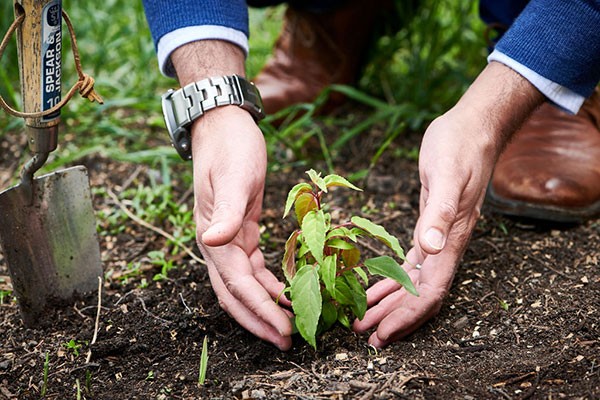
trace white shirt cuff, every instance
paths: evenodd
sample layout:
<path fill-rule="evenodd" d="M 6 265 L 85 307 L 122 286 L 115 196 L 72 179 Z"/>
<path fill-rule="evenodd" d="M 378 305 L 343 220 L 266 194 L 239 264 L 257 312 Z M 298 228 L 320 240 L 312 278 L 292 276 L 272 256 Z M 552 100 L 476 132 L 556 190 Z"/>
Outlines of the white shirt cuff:
<path fill-rule="evenodd" d="M 520 74 L 539 90 L 543 94 L 552 102 L 561 108 L 576 115 L 586 98 L 571 90 L 540 75 L 534 71 L 506 55 L 498 50 L 494 50 L 488 57 L 488 62 L 495 61 L 502 63 Z"/>
<path fill-rule="evenodd" d="M 170 59 L 170 55 L 174 50 L 183 45 L 194 41 L 205 40 L 222 40 L 234 43 L 240 47 L 244 52 L 247 57 L 249 49 L 247 36 L 243 32 L 232 28 L 216 25 L 202 25 L 200 26 L 192 26 L 180 28 L 165 34 L 159 41 L 157 47 L 157 56 L 160 71 L 166 76 L 171 77 L 176 77 L 175 70 Z"/>

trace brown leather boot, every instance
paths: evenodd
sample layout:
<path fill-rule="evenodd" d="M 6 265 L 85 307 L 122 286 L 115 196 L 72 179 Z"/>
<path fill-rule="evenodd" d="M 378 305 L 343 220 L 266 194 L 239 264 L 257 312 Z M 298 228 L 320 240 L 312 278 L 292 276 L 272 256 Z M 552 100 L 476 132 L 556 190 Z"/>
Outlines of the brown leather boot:
<path fill-rule="evenodd" d="M 580 222 L 586 219 L 600 215 L 600 91 L 598 87 L 595 92 L 584 104 L 577 115 L 573 116 L 548 104 L 541 106 L 524 125 L 514 137 L 502 154 L 496 166 L 488 192 L 488 200 L 493 209 L 501 213 L 559 222 Z"/>
<path fill-rule="evenodd" d="M 254 80 L 260 91 L 266 113 L 272 114 L 294 104 L 314 101 L 324 88 L 332 84 L 350 84 L 356 81 L 362 58 L 365 52 L 375 20 L 384 3 L 388 4 L 389 0 L 376 0 L 369 2 L 352 0 L 340 8 L 328 13 L 316 14 L 292 8 L 286 10 L 283 29 L 275 46 L 273 55 Z M 333 102 L 340 103 L 341 96 L 333 94 Z"/>

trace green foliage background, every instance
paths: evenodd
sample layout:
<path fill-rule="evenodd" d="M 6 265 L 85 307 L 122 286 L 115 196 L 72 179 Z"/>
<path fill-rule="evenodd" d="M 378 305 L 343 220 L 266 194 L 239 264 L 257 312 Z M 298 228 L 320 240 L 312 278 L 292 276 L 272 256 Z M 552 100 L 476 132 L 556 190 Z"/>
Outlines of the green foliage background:
<path fill-rule="evenodd" d="M 351 138 L 374 130 L 382 132 L 378 149 L 371 157 L 371 165 L 375 164 L 381 155 L 396 138 L 408 130 L 422 131 L 433 118 L 452 106 L 485 63 L 486 49 L 483 40 L 483 27 L 477 15 L 476 3 L 465 2 L 422 0 L 417 8 L 409 1 L 396 1 L 397 12 L 389 21 L 381 21 L 378 37 L 373 39 L 363 76 L 356 87 L 338 86 L 331 89 L 345 93 L 358 106 L 340 116 L 315 116 L 315 109 L 327 98 L 323 95 L 313 103 L 295 106 L 260 123 L 267 141 L 271 171 L 292 164 L 313 164 L 317 160 L 325 161 L 329 172 L 335 171 L 336 156 Z M 83 69 L 96 79 L 96 88 L 106 102 L 101 106 L 75 96 L 63 110 L 58 147 L 40 173 L 47 172 L 95 155 L 111 159 L 149 165 L 160 177 L 147 188 L 139 187 L 126 195 L 138 202 L 156 202 L 158 211 L 166 203 L 172 209 L 169 215 L 177 221 L 191 220 L 191 210 L 183 210 L 178 215 L 176 200 L 164 197 L 170 188 L 172 166 L 179 165 L 177 179 L 185 185 L 191 185 L 191 168 L 186 168 L 169 144 L 160 109 L 160 96 L 166 89 L 177 85 L 175 80 L 161 75 L 158 69 L 154 48 L 146 22 L 141 1 L 109 0 L 98 2 L 76 2 L 64 0 L 63 7 L 69 14 L 75 26 Z M 250 9 L 250 54 L 247 60 L 248 76 L 256 75 L 269 55 L 281 29 L 285 7 Z M 13 38 L 0 62 L 0 94 L 17 108 L 21 108 L 16 47 Z M 76 80 L 70 42 L 63 24 L 63 94 Z M 23 122 L 0 111 L 0 141 L 9 133 L 14 137 L 22 134 Z M 99 212 L 103 230 L 108 232 L 119 227 L 125 217 L 115 210 Z M 14 18 L 12 2 L 2 1 L 0 5 L 0 32 L 4 33 Z M 321 149 L 319 154 L 306 154 L 306 141 L 316 139 Z M 168 223 L 163 212 L 141 216 L 158 224 Z M 406 149 L 400 156 L 416 157 L 417 149 Z M 300 110 L 305 111 L 301 118 L 293 120 L 285 117 L 294 115 Z M 270 123 L 275 118 L 285 120 L 278 128 Z M 25 150 L 19 162 L 24 163 L 29 156 Z M 369 170 L 363 170 L 353 177 L 364 176 Z M 181 237 L 190 236 L 186 230 Z M 103 196 L 101 187 L 96 193 Z"/>
<path fill-rule="evenodd" d="M 128 2 L 124 0 L 108 0 L 101 2 L 73 2 L 65 0 L 63 6 L 75 24 L 84 70 L 96 78 L 98 91 L 107 101 L 102 107 L 75 97 L 62 112 L 65 127 L 61 131 L 65 134 L 60 151 L 54 156 L 57 160 L 69 162 L 94 152 L 102 152 L 117 159 L 147 162 L 157 153 L 162 156 L 173 153 L 157 147 L 166 145 L 158 96 L 167 88 L 177 84 L 174 80 L 163 77 L 158 70 L 153 46 L 140 2 Z M 425 0 L 417 8 L 407 1 L 397 1 L 398 12 L 392 23 L 398 30 L 388 24 L 381 25 L 389 33 L 373 43 L 368 64 L 358 87 L 351 97 L 360 102 L 372 105 L 368 94 L 383 102 L 374 104 L 374 114 L 383 109 L 389 111 L 370 122 L 388 124 L 392 135 L 398 126 L 415 130 L 423 129 L 428 121 L 452 105 L 485 62 L 485 45 L 482 38 L 482 25 L 478 18 L 475 3 Z M 251 77 L 256 74 L 268 56 L 281 27 L 284 7 L 251 9 L 251 53 L 247 61 L 248 73 Z M 18 72 L 14 39 L 0 63 L 0 93 L 13 104 L 19 105 Z M 65 37 L 63 57 L 63 92 L 76 80 L 69 42 Z M 311 116 L 291 132 L 286 125 L 275 135 L 293 149 L 298 129 L 306 131 L 313 129 Z M 13 20 L 12 2 L 0 2 L 0 29 L 3 33 Z M 0 112 L 0 135 L 22 126 L 22 122 Z M 333 122 L 322 118 L 327 124 L 335 123 L 342 128 L 359 124 L 366 118 L 364 114 Z M 371 126 L 368 120 L 363 131 Z"/>

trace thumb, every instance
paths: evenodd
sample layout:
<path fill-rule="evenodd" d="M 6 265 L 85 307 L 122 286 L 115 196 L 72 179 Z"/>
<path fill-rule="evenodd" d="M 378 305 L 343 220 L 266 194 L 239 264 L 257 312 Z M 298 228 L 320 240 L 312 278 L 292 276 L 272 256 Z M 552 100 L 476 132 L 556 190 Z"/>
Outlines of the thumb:
<path fill-rule="evenodd" d="M 450 231 L 457 218 L 461 192 L 457 190 L 457 184 L 450 179 L 446 179 L 445 182 L 438 181 L 431 185 L 429 190 L 422 188 L 421 199 L 421 214 L 417 226 L 418 226 L 416 238 L 421 249 L 428 254 L 437 254 L 444 248 Z"/>
<path fill-rule="evenodd" d="M 244 221 L 245 213 L 248 202 L 247 196 L 242 193 L 240 185 L 221 185 L 215 187 L 214 202 L 209 226 L 201 236 L 203 243 L 208 246 L 222 246 L 232 241 L 241 229 Z"/>

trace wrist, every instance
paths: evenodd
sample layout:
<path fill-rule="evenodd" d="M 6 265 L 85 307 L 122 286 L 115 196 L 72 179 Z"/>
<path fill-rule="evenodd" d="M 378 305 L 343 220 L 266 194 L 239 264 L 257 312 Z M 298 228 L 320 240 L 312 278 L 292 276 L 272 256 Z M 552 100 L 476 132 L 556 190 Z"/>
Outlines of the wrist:
<path fill-rule="evenodd" d="M 535 109 L 544 102 L 544 96 L 528 81 L 522 76 L 510 68 L 500 63 L 490 62 L 449 113 L 453 115 L 458 115 L 467 124 L 475 122 L 477 127 L 476 132 L 478 140 L 484 139 L 493 153 L 499 153 L 510 138 Z"/>
<path fill-rule="evenodd" d="M 177 75 L 179 82 L 182 87 L 190 83 L 217 76 L 234 75 L 245 76 L 245 65 L 244 67 L 245 56 L 243 50 L 236 45 L 223 40 L 202 40 L 188 43 L 176 49 L 171 55 L 171 59 Z"/>

